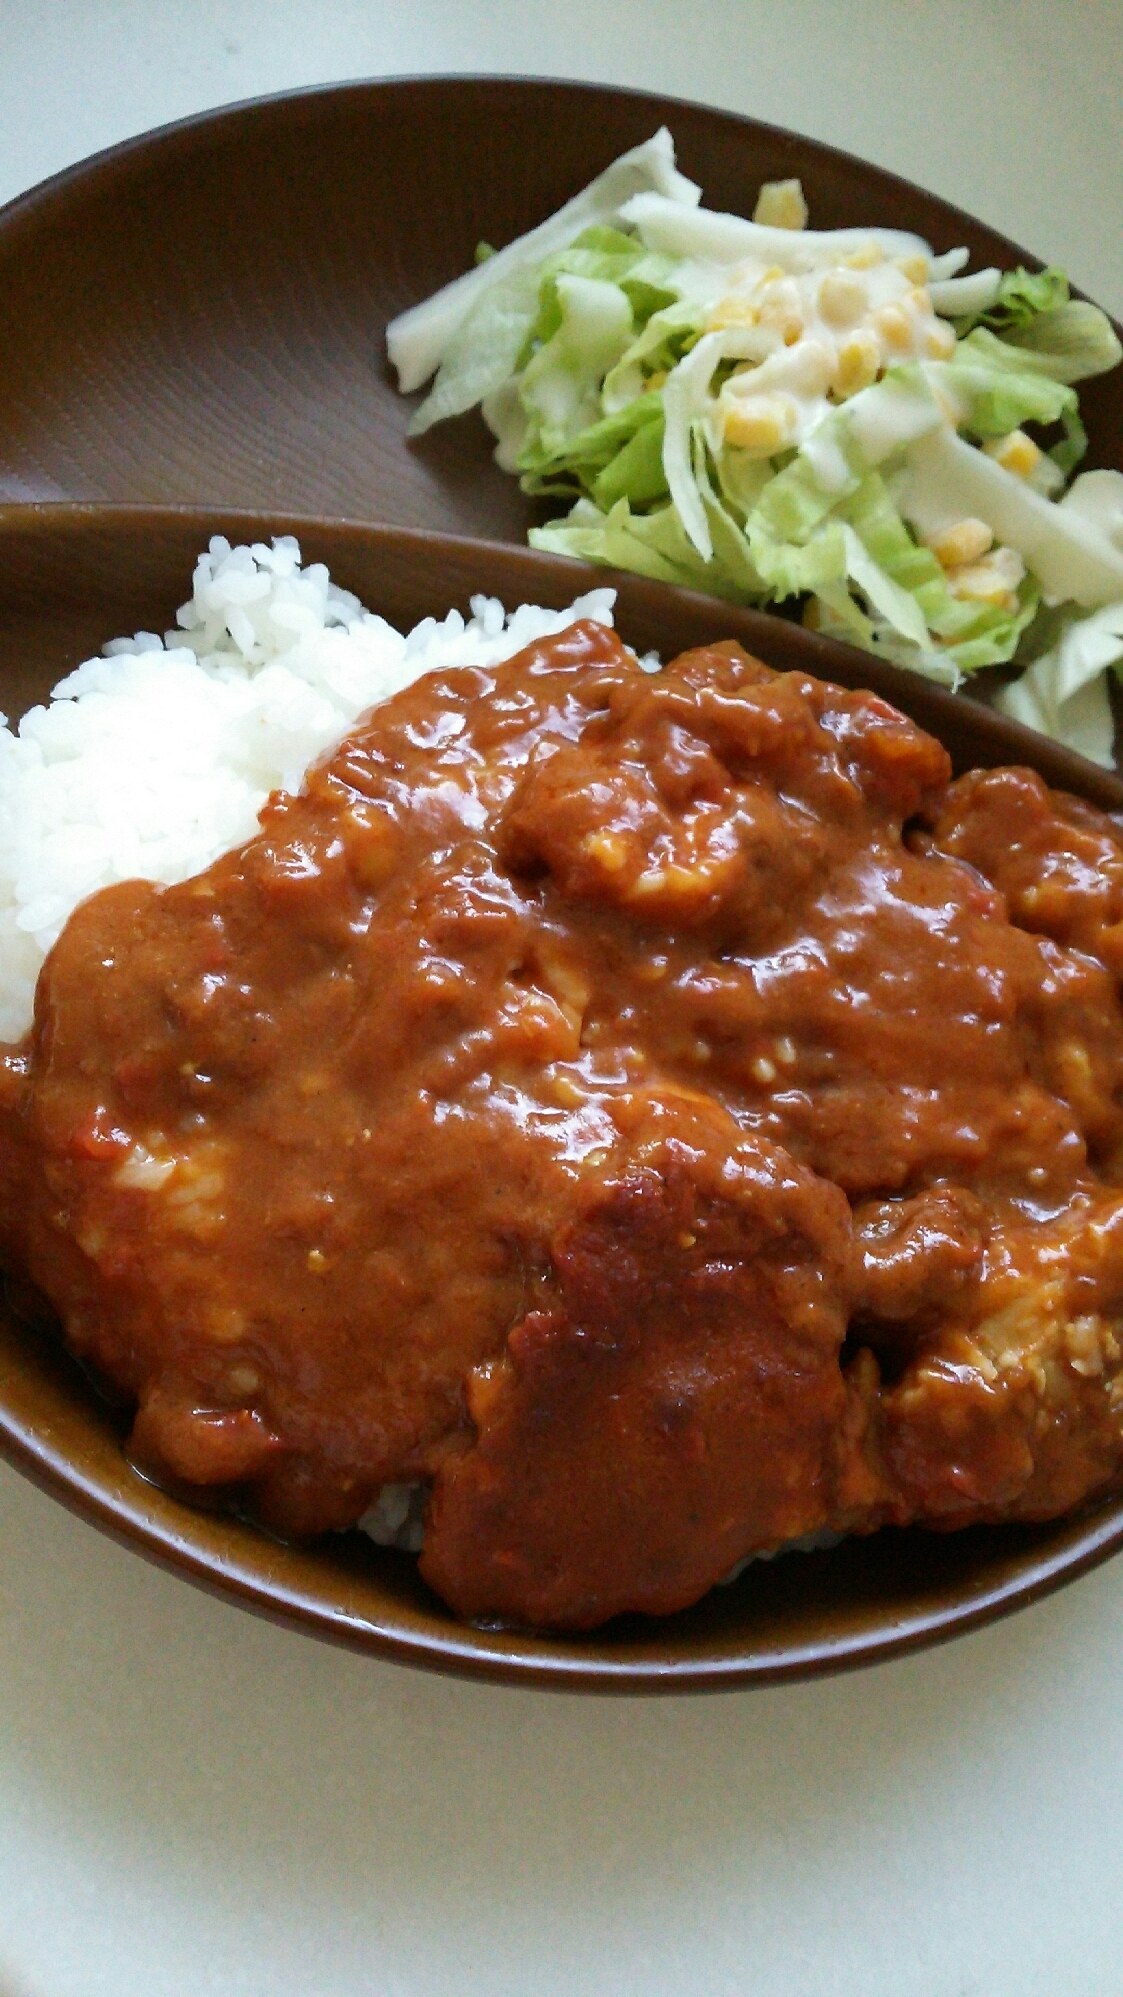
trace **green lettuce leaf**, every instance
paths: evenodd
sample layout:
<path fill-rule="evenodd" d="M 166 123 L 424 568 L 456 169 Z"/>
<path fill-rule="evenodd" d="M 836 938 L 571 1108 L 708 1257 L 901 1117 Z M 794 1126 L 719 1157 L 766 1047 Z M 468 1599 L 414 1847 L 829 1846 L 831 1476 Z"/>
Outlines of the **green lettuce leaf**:
<path fill-rule="evenodd" d="M 561 273 L 552 281 L 558 321 L 549 339 L 539 346 L 522 371 L 517 393 L 530 423 L 519 466 L 532 471 L 544 460 L 563 451 L 601 416 L 600 385 L 605 373 L 632 340 L 634 324 L 631 303 L 618 283 L 577 273 Z"/>
<path fill-rule="evenodd" d="M 712 552 L 704 558 L 685 529 L 674 504 L 637 516 L 623 498 L 605 512 L 587 500 L 580 501 L 566 520 L 531 531 L 532 545 L 699 589 L 730 601 L 757 603 L 810 595 L 819 599 L 821 627 L 952 686 L 970 672 L 1009 661 L 1039 604 L 1038 585 L 1027 576 L 1014 610 L 955 598 L 936 556 L 913 539 L 879 472 L 866 473 L 843 497 L 799 510 L 792 496 L 810 491 L 806 465 L 798 479 L 799 457 L 773 479 L 742 525 L 721 492 L 700 423 L 690 436 L 695 493 L 705 512 Z M 787 477 L 789 502 L 778 507 L 770 503 L 773 487 Z M 795 519 L 797 536 L 784 536 L 776 526 Z"/>
<path fill-rule="evenodd" d="M 904 522 L 880 473 L 870 473 L 837 509 L 835 516 L 857 540 L 867 560 L 858 561 L 852 541 L 847 546 L 847 576 L 860 591 L 874 621 L 870 636 L 871 649 L 887 651 L 887 638 L 892 635 L 891 656 L 924 671 L 918 654 L 936 652 L 954 668 L 956 677 L 1009 660 L 1037 607 L 1040 592 L 1030 578 L 1021 586 L 1017 610 L 958 599 L 951 591 L 944 571 L 931 550 L 918 544 Z M 871 643 L 879 628 L 883 631 L 879 642 Z"/>
<path fill-rule="evenodd" d="M 602 510 L 609 511 L 618 500 L 626 498 L 634 509 L 645 510 L 668 496 L 663 459 L 664 428 L 661 396 L 656 391 L 630 407 L 639 413 L 634 423 L 632 434 L 608 464 L 597 474 L 590 489 L 593 498 Z M 647 421 L 639 418 L 648 408 L 652 411 Z M 621 419 L 607 418 L 605 427 Z"/>
<path fill-rule="evenodd" d="M 955 355 L 941 367 L 941 376 L 966 406 L 964 426 L 971 434 L 983 438 L 1001 437 L 1028 421 L 1053 424 L 1078 405 L 1074 389 L 1055 380 L 1043 355 L 1014 347 L 983 326 L 959 341 Z"/>
<path fill-rule="evenodd" d="M 983 326 L 961 339 L 952 360 L 940 366 L 939 375 L 961 411 L 961 429 L 971 438 L 983 441 L 1002 437 L 1030 422 L 1048 426 L 1061 422 L 1066 436 L 1047 453 L 1057 470 L 1050 475 L 1057 485 L 1075 469 L 1086 449 L 1087 440 L 1074 388 L 1057 380 L 1044 354 L 1016 348 Z"/>
<path fill-rule="evenodd" d="M 923 536 L 951 521 L 973 516 L 987 523 L 998 543 L 1015 548 L 1048 597 L 1092 608 L 1123 598 L 1123 552 L 1096 523 L 1074 508 L 1048 500 L 944 425 L 915 440 L 905 452 L 903 472 L 894 481 L 894 497 L 905 519 Z"/>
<path fill-rule="evenodd" d="M 608 226 L 596 226 L 583 231 L 574 243 L 545 261 L 538 269 L 538 309 L 514 361 L 514 372 L 521 372 L 538 349 L 551 341 L 562 325 L 563 309 L 558 294 L 558 280 L 569 275 L 620 285 L 646 253 L 636 239 Z"/>
<path fill-rule="evenodd" d="M 704 561 L 687 536 L 673 504 L 643 515 L 632 515 L 627 499 L 620 499 L 605 516 L 589 501 L 579 501 L 567 519 L 529 530 L 529 543 L 534 547 L 625 570 L 697 590 L 733 602 L 745 601 L 743 591 L 735 584 L 717 560 Z"/>
<path fill-rule="evenodd" d="M 662 465 L 663 415 L 661 395 L 657 390 L 639 398 L 618 413 L 591 424 L 561 448 L 547 453 L 538 437 L 522 448 L 523 489 L 532 494 L 573 494 L 575 489 L 585 490 L 607 512 L 620 497 L 627 497 L 634 507 L 645 507 L 666 496 L 667 490 Z"/>
<path fill-rule="evenodd" d="M 749 542 L 739 522 L 713 484 L 711 461 L 702 422 L 695 422 L 691 438 L 691 454 L 695 483 L 705 511 L 712 547 L 712 561 L 720 572 L 740 593 L 742 601 L 758 601 L 767 595 L 767 584 L 754 559 Z"/>
<path fill-rule="evenodd" d="M 955 318 L 956 329 L 962 338 L 980 327 L 1001 335 L 1002 344 L 1034 355 L 1038 366 L 1056 381 L 1068 385 L 1112 369 L 1123 357 L 1123 350 L 1108 317 L 1097 307 L 1085 301 L 1071 299 L 1068 277 L 1061 269 L 1051 267 L 1037 274 L 1020 269 L 1002 274 L 995 299 L 986 309 Z"/>
<path fill-rule="evenodd" d="M 458 326 L 447 341 L 433 388 L 409 419 L 408 434 L 417 437 L 437 423 L 463 413 L 496 392 L 512 372 L 538 308 L 538 285 L 534 271 L 515 267 L 503 280 L 484 291 L 467 317 Z"/>
<path fill-rule="evenodd" d="M 1039 314 L 1051 311 L 1067 302 L 1069 297 L 1069 282 L 1063 270 L 1053 266 L 1035 274 L 1020 267 L 1001 274 L 995 299 L 985 310 L 966 316 L 957 322 L 957 330 L 966 334 L 978 323 L 1001 330 L 1027 327 Z"/>
<path fill-rule="evenodd" d="M 1016 329 L 1006 336 L 1009 343 L 1034 356 L 1056 380 L 1069 385 L 1112 369 L 1123 359 L 1123 348 L 1107 316 L 1097 307 L 1086 301 L 1073 300 L 1038 316 L 1023 328 Z"/>
<path fill-rule="evenodd" d="M 396 317 L 387 328 L 387 348 L 404 394 L 418 388 L 437 371 L 440 395 L 416 412 L 412 428 L 415 435 L 443 416 L 462 413 L 500 386 L 506 375 L 496 370 L 483 393 L 472 393 L 472 383 L 457 380 L 458 363 L 449 351 L 468 320 L 481 310 L 487 293 L 511 280 L 529 278 L 536 295 L 534 276 L 545 259 L 570 244 L 590 225 L 614 223 L 630 196 L 643 189 L 657 189 L 674 203 L 695 204 L 700 198 L 700 188 L 676 171 L 672 139 L 665 126 L 646 142 L 627 151 L 550 217 L 417 305 Z M 471 355 L 476 375 L 484 369 L 479 340 L 473 336 L 457 347 L 457 356 Z M 527 298 L 527 313 L 512 351 L 515 355 L 536 310 L 536 298 Z M 514 283 L 512 290 L 522 297 L 523 287 Z"/>
<path fill-rule="evenodd" d="M 1082 617 L 1070 614 L 1060 620 L 1060 630 L 1052 645 L 1037 657 L 1020 678 L 999 690 L 995 704 L 1004 712 L 1086 756 L 1103 767 L 1111 768 L 1114 726 L 1108 689 L 1108 670 L 1123 663 L 1123 604 L 1123 600 Z"/>
<path fill-rule="evenodd" d="M 601 394 L 605 414 L 614 414 L 643 394 L 651 374 L 669 374 L 698 341 L 704 328 L 705 310 L 694 300 L 679 300 L 652 313 L 637 336 L 606 376 Z"/>

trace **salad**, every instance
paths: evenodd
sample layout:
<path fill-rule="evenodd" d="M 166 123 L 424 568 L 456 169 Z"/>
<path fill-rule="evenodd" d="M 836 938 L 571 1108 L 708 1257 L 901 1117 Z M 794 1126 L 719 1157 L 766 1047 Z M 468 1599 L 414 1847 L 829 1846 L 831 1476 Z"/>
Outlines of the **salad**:
<path fill-rule="evenodd" d="M 985 666 L 1022 665 L 995 697 L 1005 712 L 1110 767 L 1113 730 L 1107 675 L 1123 661 L 1123 472 L 1075 472 L 1086 446 L 1074 384 L 1117 365 L 1123 352 L 1108 318 L 1092 304 L 1072 299 L 1062 271 L 966 271 L 967 249 L 936 253 L 918 236 L 879 227 L 813 232 L 798 181 L 766 183 L 751 220 L 702 208 L 700 188 L 677 171 L 667 129 L 620 158 L 546 222 L 496 253 L 481 244 L 475 268 L 389 325 L 387 342 L 403 393 L 433 384 L 410 421 L 411 435 L 478 405 L 496 437 L 499 465 L 568 510 L 528 535 L 532 545 L 760 606 L 801 601 L 806 622 L 953 688 Z"/>

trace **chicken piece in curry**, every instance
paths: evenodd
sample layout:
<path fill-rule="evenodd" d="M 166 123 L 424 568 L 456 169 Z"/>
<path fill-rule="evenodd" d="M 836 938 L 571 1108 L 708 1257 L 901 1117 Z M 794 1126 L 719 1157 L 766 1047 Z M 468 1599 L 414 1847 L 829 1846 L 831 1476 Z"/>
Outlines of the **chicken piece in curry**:
<path fill-rule="evenodd" d="M 370 714 L 294 795 L 274 795 L 253 841 L 178 887 L 130 883 L 96 894 L 74 914 L 41 973 L 34 1030 L 0 1074 L 4 1252 L 54 1303 L 72 1349 L 136 1403 L 131 1454 L 151 1475 L 221 1489 L 277 1534 L 304 1537 L 357 1523 L 388 1483 L 428 1486 L 422 1574 L 458 1613 L 563 1629 L 688 1606 L 740 1561 L 809 1534 L 1051 1518 L 1123 1479 L 1123 841 L 1114 822 L 1015 768 L 952 776 L 944 748 L 876 697 L 769 670 L 731 644 L 695 651 L 650 674 L 605 627 L 586 621 L 494 668 L 433 673 Z"/>

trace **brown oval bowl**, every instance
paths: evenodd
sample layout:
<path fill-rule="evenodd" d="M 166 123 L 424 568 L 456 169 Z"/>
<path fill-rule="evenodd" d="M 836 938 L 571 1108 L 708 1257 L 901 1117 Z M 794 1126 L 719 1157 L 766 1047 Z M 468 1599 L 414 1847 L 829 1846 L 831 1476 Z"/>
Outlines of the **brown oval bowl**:
<path fill-rule="evenodd" d="M 941 250 L 964 242 L 978 263 L 1038 263 L 1002 236 L 896 177 L 830 148 L 732 114 L 674 100 L 583 83 L 454 77 L 344 84 L 215 111 L 127 143 L 25 194 L 0 214 L 0 498 L 216 504 L 346 516 L 522 542 L 535 513 L 514 480 L 495 468 L 483 422 L 474 414 L 407 445 L 408 404 L 397 394 L 383 348 L 386 321 L 468 267 L 480 239 L 499 245 L 543 218 L 620 152 L 669 123 L 684 170 L 701 182 L 708 205 L 746 213 L 763 178 L 800 176 L 817 228 L 878 223 L 916 230 Z M 1085 385 L 1080 401 L 1092 444 L 1086 464 L 1123 464 L 1123 379 L 1117 374 Z"/>
<path fill-rule="evenodd" d="M 120 1426 L 57 1341 L 11 1313 L 0 1313 L 0 1453 L 74 1511 L 173 1571 L 266 1616 L 385 1658 L 503 1682 L 599 1691 L 701 1691 L 810 1675 L 878 1660 L 958 1634 L 1031 1601 L 1107 1557 L 1123 1540 L 1123 1497 L 1048 1527 L 974 1528 L 951 1535 L 891 1530 L 823 1552 L 759 1564 L 688 1612 L 666 1619 L 622 1618 L 586 1638 L 482 1630 L 459 1622 L 422 1583 L 411 1558 L 375 1547 L 356 1531 L 303 1550 L 278 1544 L 232 1516 L 191 1507 L 144 1482 L 125 1463 Z M 289 530 L 300 535 L 305 559 L 326 561 L 337 581 L 404 628 L 481 590 L 505 600 L 563 605 L 607 574 L 531 551 L 397 529 L 253 514 L 56 505 L 0 508 L 0 706 L 15 718 L 111 635 L 167 627 L 188 590 L 195 557 L 213 532 L 248 541 Z M 958 769 L 1009 762 L 1032 763 L 1050 780 L 1110 810 L 1123 808 L 1123 782 L 978 705 L 778 618 L 616 574 L 618 629 L 638 650 L 664 653 L 731 636 L 777 668 L 798 668 L 851 685 L 871 685 L 946 742 Z"/>

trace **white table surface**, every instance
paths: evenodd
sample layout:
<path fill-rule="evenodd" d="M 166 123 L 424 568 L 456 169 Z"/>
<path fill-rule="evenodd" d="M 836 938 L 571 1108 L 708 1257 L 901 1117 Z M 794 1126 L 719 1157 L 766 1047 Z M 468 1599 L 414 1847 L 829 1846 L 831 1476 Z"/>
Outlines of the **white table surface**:
<path fill-rule="evenodd" d="M 269 1627 L 145 1566 L 0 1468 L 0 1997 L 563 1997 L 1111 1997 L 1123 1987 L 1123 1561 L 998 1627 L 916 1659 L 818 1685 L 677 1701 L 602 1701 L 474 1687 L 367 1662 Z M 682 94 L 761 116 L 849 148 L 934 188 L 1066 268 L 1105 305 L 1123 314 L 1123 0 L 909 0 L 707 0 L 693 6 L 624 0 L 0 0 L 0 201 L 101 146 L 204 107 L 301 84 L 401 72 L 475 70 L 584 76 Z"/>

